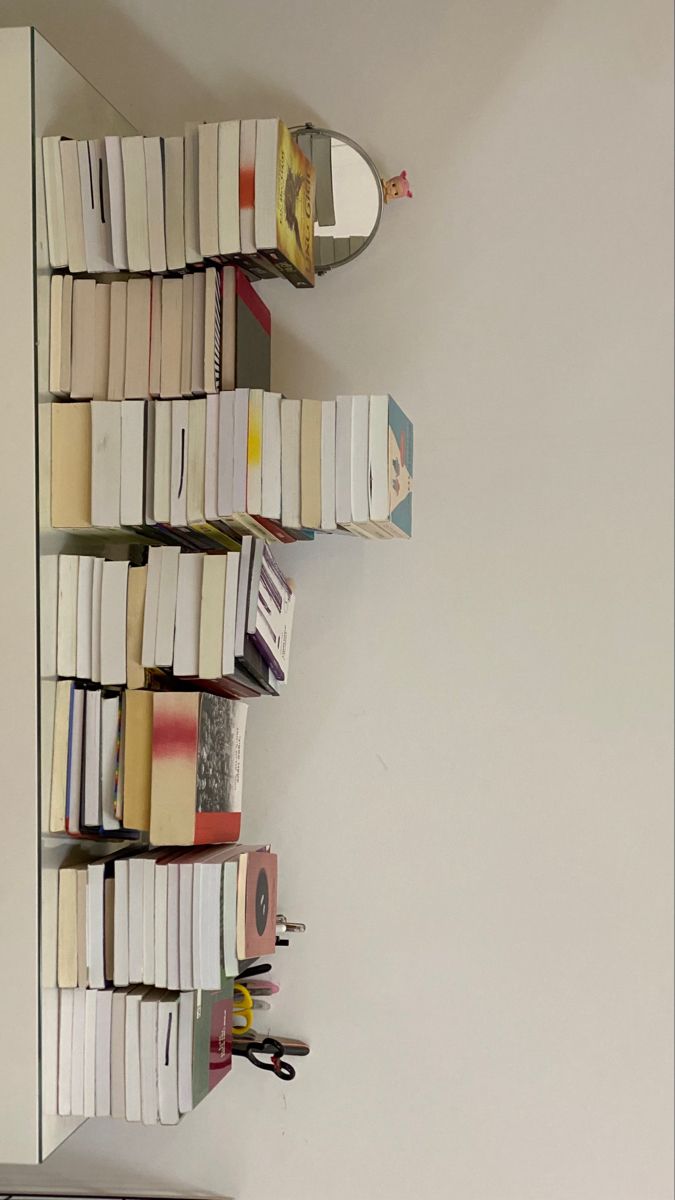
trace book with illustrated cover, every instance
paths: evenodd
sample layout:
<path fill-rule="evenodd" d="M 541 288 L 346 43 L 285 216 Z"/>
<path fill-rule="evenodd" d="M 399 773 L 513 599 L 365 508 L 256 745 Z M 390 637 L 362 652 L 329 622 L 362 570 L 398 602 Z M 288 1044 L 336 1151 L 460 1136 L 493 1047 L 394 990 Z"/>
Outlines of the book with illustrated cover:
<path fill-rule="evenodd" d="M 153 716 L 152 777 L 150 839 L 154 844 L 177 845 L 236 842 L 240 831 L 244 739 L 247 713 L 246 703 L 203 692 L 159 692 L 154 695 Z"/>
<path fill-rule="evenodd" d="M 234 981 L 222 974 L 220 991 L 200 993 L 199 1000 L 195 992 L 181 992 L 179 1004 L 178 1069 L 179 1110 L 183 1113 L 193 1110 L 232 1068 L 233 987 Z"/>
<path fill-rule="evenodd" d="M 370 400 L 369 443 L 369 480 L 370 520 L 388 536 L 410 538 L 412 531 L 413 447 L 413 424 L 389 395 L 371 395 Z"/>
<path fill-rule="evenodd" d="M 296 287 L 314 286 L 314 212 L 315 170 L 292 137 L 285 123 L 275 118 L 257 121 L 255 168 L 255 240 L 258 253 L 264 255 L 281 275 L 286 276 Z"/>

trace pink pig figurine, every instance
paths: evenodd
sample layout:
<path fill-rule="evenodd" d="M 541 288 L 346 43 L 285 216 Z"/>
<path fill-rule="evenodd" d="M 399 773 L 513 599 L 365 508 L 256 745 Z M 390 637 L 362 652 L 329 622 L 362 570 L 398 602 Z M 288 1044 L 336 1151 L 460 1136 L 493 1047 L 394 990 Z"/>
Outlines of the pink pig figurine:
<path fill-rule="evenodd" d="M 388 203 L 392 200 L 403 197 L 412 198 L 413 194 L 410 188 L 406 170 L 402 170 L 400 174 L 382 182 L 384 203 Z"/>

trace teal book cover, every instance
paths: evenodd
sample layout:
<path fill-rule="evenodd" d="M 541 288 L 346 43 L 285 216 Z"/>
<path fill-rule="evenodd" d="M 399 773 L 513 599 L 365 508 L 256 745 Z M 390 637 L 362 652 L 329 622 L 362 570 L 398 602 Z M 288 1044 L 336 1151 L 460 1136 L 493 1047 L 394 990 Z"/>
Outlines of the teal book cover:
<path fill-rule="evenodd" d="M 405 536 L 410 537 L 412 533 L 413 449 L 413 424 L 390 396 L 389 401 L 388 440 L 389 494 L 390 521 L 398 527 Z"/>

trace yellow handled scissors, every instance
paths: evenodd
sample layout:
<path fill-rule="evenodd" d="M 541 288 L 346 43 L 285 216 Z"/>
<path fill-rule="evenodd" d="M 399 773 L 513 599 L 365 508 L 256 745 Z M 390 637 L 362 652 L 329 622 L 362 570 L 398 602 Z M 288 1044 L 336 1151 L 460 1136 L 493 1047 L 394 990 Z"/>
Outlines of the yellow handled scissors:
<path fill-rule="evenodd" d="M 233 1032 L 233 1036 L 244 1036 L 250 1029 L 253 1022 L 253 999 L 247 987 L 241 983 L 235 982 L 234 989 Z"/>

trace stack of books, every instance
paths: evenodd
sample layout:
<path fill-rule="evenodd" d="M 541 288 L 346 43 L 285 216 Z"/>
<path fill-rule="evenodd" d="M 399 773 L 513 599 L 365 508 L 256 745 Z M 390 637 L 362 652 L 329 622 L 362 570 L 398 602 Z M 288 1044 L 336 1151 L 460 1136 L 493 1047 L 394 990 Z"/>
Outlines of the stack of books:
<path fill-rule="evenodd" d="M 62 274 L 52 275 L 50 302 L 50 391 L 61 398 L 115 401 L 198 396 L 239 386 L 269 388 L 271 317 L 268 309 L 242 270 L 229 266 L 176 276 L 141 277 L 104 282 Z"/>
<path fill-rule="evenodd" d="M 228 680 L 236 698 L 241 687 L 248 696 L 271 690 L 287 680 L 295 599 L 295 594 L 267 544 L 245 534 L 236 553 L 190 553 L 176 546 L 150 546 L 145 564 L 133 565 L 125 558 L 111 561 L 91 555 L 44 556 L 41 586 L 41 656 L 43 676 L 75 679 L 109 687 L 151 687 L 151 671 L 220 685 L 211 689 L 227 695 Z M 242 677 L 237 669 L 243 665 L 250 677 Z"/>
<path fill-rule="evenodd" d="M 248 706 L 242 701 L 197 690 L 155 692 L 88 688 L 67 679 L 56 682 L 52 739 L 49 831 L 55 833 L 117 840 L 135 838 L 149 830 L 152 842 L 178 844 L 236 841 L 240 834 L 244 745 Z M 172 728 L 190 730 L 190 743 L 169 741 Z M 207 776 L 198 770 L 206 757 L 211 759 Z"/>
<path fill-rule="evenodd" d="M 211 845 L 187 851 L 165 847 L 137 853 L 125 850 L 97 862 L 82 862 L 59 869 L 57 970 L 59 987 L 107 988 L 142 984 L 174 990 L 219 990 L 222 973 L 232 978 L 240 972 L 239 963 L 275 952 L 277 900 L 277 858 L 267 846 Z"/>
<path fill-rule="evenodd" d="M 187 125 L 184 137 L 110 137 L 77 141 L 55 136 L 42 138 L 42 144 L 50 265 L 55 269 L 68 268 L 72 273 L 147 272 L 183 271 L 187 265 L 212 260 L 235 260 L 253 277 L 283 276 L 300 288 L 314 285 L 313 227 L 315 172 L 282 121 L 274 118 Z"/>
<path fill-rule="evenodd" d="M 205 549 L 218 545 L 236 549 L 244 533 L 273 542 L 291 542 L 338 529 L 370 538 L 410 537 L 412 528 L 413 425 L 390 396 L 340 396 L 335 400 L 289 399 L 261 389 L 236 389 L 194 398 L 52 403 L 51 523 L 56 529 L 134 529 L 145 536 Z"/>
<path fill-rule="evenodd" d="M 52 833 L 127 838 L 149 829 L 153 842 L 234 841 L 239 837 L 243 751 L 247 707 L 240 701 L 266 694 L 277 695 L 288 678 L 295 594 L 265 542 L 244 536 L 239 554 L 183 553 L 176 547 L 150 547 L 147 564 L 135 566 L 124 560 L 108 561 L 94 556 L 64 554 L 43 559 L 41 645 L 45 770 L 49 785 L 49 828 Z M 170 773 L 162 783 L 162 763 L 170 758 L 162 730 L 167 721 L 195 731 L 191 775 Z M 204 807 L 192 780 L 198 756 L 212 759 L 211 781 L 220 799 L 210 798 L 211 823 L 194 817 Z M 205 735 L 218 731 L 215 742 Z"/>
<path fill-rule="evenodd" d="M 174 1125 L 189 1112 L 231 1071 L 232 1055 L 233 978 L 223 978 L 220 990 L 201 994 L 141 986 L 96 991 L 69 987 L 59 990 L 58 1093 L 58 1114 L 63 1116 L 108 1117 L 147 1124 Z"/>
<path fill-rule="evenodd" d="M 277 857 L 265 846 L 210 847 L 187 853 L 164 848 L 137 854 L 124 852 L 99 861 L 61 867 L 59 874 L 57 960 L 59 995 L 58 1111 L 62 1115 L 109 1116 L 147 1123 L 175 1124 L 231 1069 L 234 981 L 242 962 L 275 952 L 277 901 Z"/>

